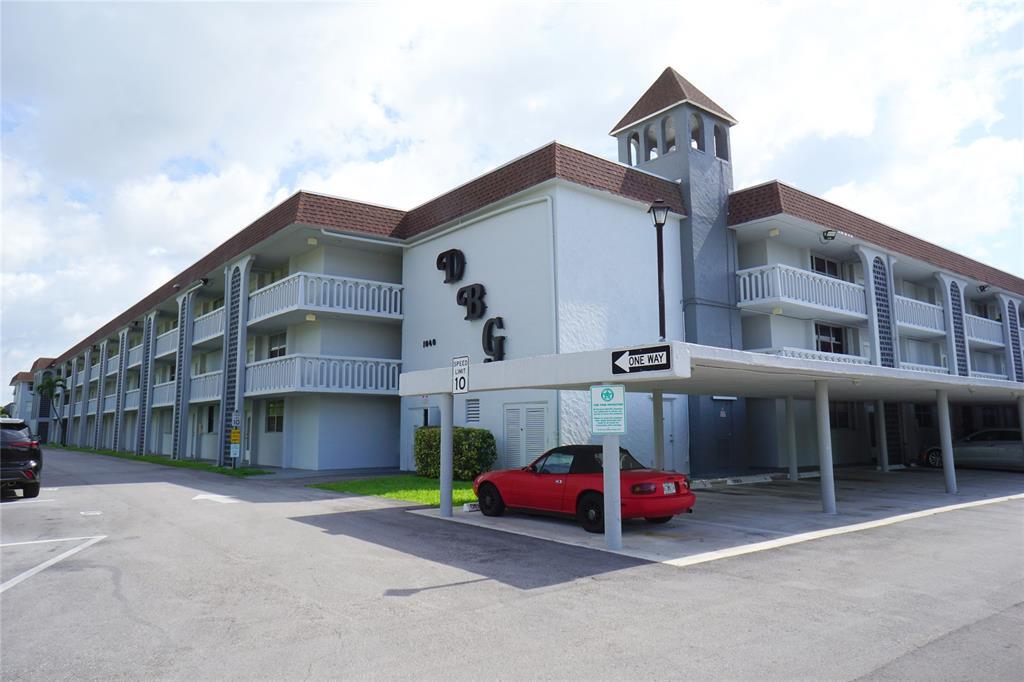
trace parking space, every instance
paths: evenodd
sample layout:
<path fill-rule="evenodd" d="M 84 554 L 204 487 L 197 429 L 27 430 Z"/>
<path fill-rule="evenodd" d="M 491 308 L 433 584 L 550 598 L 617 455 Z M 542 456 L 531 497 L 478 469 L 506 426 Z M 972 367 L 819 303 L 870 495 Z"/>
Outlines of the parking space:
<path fill-rule="evenodd" d="M 685 566 L 868 529 L 1010 498 L 1024 498 L 1024 473 L 966 470 L 960 473 L 960 493 L 952 496 L 944 492 L 942 472 L 934 470 L 914 469 L 883 473 L 868 469 L 841 469 L 836 472 L 839 515 L 821 515 L 820 486 L 816 479 L 736 485 L 698 491 L 694 513 L 677 516 L 671 522 L 658 526 L 639 520 L 623 522 L 623 548 L 615 553 L 662 563 Z M 498 518 L 457 509 L 451 521 L 597 550 L 606 550 L 603 535 L 586 533 L 573 520 L 509 512 Z M 417 515 L 438 516 L 438 510 L 413 510 Z"/>

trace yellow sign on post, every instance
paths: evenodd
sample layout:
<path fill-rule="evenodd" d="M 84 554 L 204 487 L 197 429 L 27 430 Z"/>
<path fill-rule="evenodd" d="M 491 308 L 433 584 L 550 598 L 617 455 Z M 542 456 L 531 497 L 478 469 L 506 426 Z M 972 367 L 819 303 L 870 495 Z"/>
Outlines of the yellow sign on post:
<path fill-rule="evenodd" d="M 230 432 L 230 444 L 240 444 L 240 428 L 232 428 Z"/>

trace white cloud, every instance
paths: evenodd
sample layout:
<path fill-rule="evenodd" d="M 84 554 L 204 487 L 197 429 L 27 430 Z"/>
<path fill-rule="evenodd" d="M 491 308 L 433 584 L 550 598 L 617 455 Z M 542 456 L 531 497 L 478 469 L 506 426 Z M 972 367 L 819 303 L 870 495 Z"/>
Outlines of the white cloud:
<path fill-rule="evenodd" d="M 855 210 L 1016 271 L 1012 249 L 1020 247 L 1021 132 L 1002 140 L 991 132 L 1004 117 L 1020 115 L 1021 6 L 922 2 L 632 4 L 628 13 L 613 5 L 452 5 L 258 4 L 242 3 L 6 4 L 1 40 L 4 114 L 1 373 L 13 373 L 37 355 L 60 353 L 299 187 L 408 208 L 553 139 L 613 158 L 616 146 L 606 133 L 667 64 L 675 67 L 740 120 L 732 134 L 738 186 L 773 177 L 780 156 L 797 147 L 806 155 L 786 181 L 813 187 L 826 166 L 838 178 L 827 195 Z M 854 139 L 878 154 L 870 168 L 814 155 L 822 140 Z M 32 311 L 27 320 L 12 326 L 13 311 Z M 967 230 L 984 230 L 984 239 L 971 239 Z"/>

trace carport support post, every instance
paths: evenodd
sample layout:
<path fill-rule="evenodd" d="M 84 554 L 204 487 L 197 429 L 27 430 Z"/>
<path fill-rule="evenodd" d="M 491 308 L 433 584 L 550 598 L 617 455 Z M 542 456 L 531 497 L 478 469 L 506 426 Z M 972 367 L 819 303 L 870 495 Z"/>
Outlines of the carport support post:
<path fill-rule="evenodd" d="M 663 411 L 664 405 L 663 394 L 661 390 L 652 392 L 653 408 L 654 467 L 659 470 L 664 470 L 665 466 L 664 419 Z"/>
<path fill-rule="evenodd" d="M 452 502 L 453 474 L 453 395 L 449 393 L 439 395 L 440 409 L 440 516 L 453 517 Z"/>
<path fill-rule="evenodd" d="M 1016 398 L 1018 413 L 1018 420 L 1021 431 L 1022 442 L 1024 442 L 1024 394 Z"/>
<path fill-rule="evenodd" d="M 786 417 L 786 426 L 787 448 L 789 472 L 789 480 L 794 481 L 799 481 L 798 460 L 796 438 L 795 400 L 793 396 L 787 396 L 785 401 Z"/>
<path fill-rule="evenodd" d="M 939 431 L 946 490 L 947 493 L 956 494 L 957 490 L 956 476 L 954 466 L 948 395 L 945 390 L 936 390 L 938 411 Z"/>
<path fill-rule="evenodd" d="M 884 403 L 881 399 L 875 402 L 875 427 L 879 451 L 879 464 L 881 472 L 889 472 L 889 465 L 886 428 L 885 422 Z"/>
<path fill-rule="evenodd" d="M 822 504 L 824 513 L 831 514 L 837 513 L 834 481 L 833 462 L 831 443 L 831 429 L 830 425 L 828 387 L 827 381 L 817 380 L 815 384 L 815 407 L 817 422 L 817 433 Z"/>
<path fill-rule="evenodd" d="M 621 524 L 621 485 L 619 451 L 619 435 L 603 435 L 603 448 L 604 530 L 606 547 L 611 550 L 618 550 L 622 548 Z"/>

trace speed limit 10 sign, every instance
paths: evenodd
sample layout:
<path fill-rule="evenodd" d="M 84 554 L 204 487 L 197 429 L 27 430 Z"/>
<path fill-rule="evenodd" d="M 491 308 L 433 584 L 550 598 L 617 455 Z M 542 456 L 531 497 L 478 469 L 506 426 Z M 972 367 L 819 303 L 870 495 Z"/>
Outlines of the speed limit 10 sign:
<path fill-rule="evenodd" d="M 452 365 L 452 394 L 468 393 L 468 382 L 469 356 L 467 356 L 453 358 Z"/>

